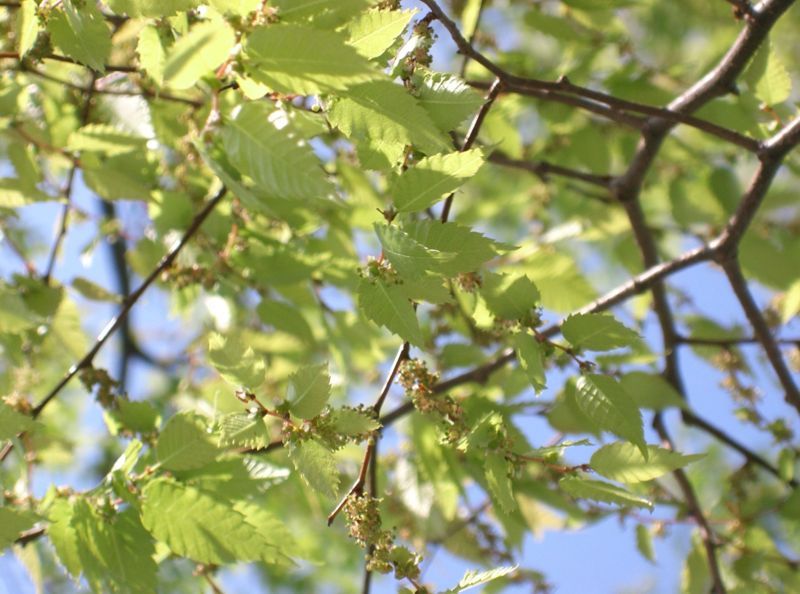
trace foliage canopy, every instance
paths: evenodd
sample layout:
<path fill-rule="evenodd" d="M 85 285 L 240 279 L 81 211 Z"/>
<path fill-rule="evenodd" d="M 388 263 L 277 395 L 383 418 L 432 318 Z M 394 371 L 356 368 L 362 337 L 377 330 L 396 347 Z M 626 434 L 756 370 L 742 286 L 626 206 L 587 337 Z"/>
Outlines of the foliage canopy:
<path fill-rule="evenodd" d="M 368 591 L 381 573 L 381 591 L 458 592 L 485 584 L 487 592 L 521 584 L 529 591 L 549 591 L 547 567 L 530 567 L 520 552 L 526 536 L 618 518 L 636 534 L 630 545 L 654 561 L 653 538 L 667 538 L 673 524 L 688 524 L 693 534 L 681 581 L 685 593 L 800 591 L 797 542 L 800 508 L 796 483 L 799 341 L 791 333 L 800 309 L 800 211 L 794 190 L 800 176 L 798 95 L 789 66 L 800 61 L 800 14 L 791 0 L 670 1 L 306 0 L 59 0 L 0 1 L 0 121 L 0 223 L 5 252 L 0 283 L 0 542 L 21 560 L 39 591 L 141 592 L 213 590 L 230 567 L 249 563 L 263 584 L 291 591 Z M 439 547 L 475 566 L 456 584 L 429 584 L 421 562 Z M 717 376 L 724 394 L 710 410 L 693 372 Z M 107 248 L 111 273 L 65 259 L 71 241 L 86 261 Z M 95 339 L 87 331 L 106 310 L 114 315 Z M 97 439 L 81 439 L 92 424 L 83 411 L 103 420 Z M 689 268 L 704 271 L 700 287 L 679 280 Z M 55 235 L 45 235 L 56 212 Z"/>

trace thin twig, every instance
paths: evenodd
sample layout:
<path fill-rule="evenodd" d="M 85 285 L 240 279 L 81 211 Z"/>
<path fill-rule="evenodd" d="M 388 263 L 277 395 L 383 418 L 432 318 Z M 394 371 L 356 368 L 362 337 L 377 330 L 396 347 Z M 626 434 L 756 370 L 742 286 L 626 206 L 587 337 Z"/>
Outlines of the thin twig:
<path fill-rule="evenodd" d="M 800 411 L 800 392 L 797 386 L 766 321 L 762 314 L 749 289 L 738 262 L 734 260 L 727 260 L 723 265 L 723 269 L 731 286 L 770 362 L 784 390 L 786 402 Z"/>
<path fill-rule="evenodd" d="M 214 209 L 226 194 L 226 188 L 222 187 L 213 198 L 211 198 L 194 218 L 182 236 L 172 247 L 155 268 L 135 291 L 130 294 L 123 302 L 119 313 L 107 323 L 96 339 L 95 343 L 83 357 L 77 363 L 73 364 L 58 383 L 31 411 L 34 418 L 38 417 L 47 405 L 81 369 L 88 367 L 92 362 L 94 357 L 119 326 L 143 294 L 162 272 L 168 268 Z"/>
<path fill-rule="evenodd" d="M 581 171 L 551 163 L 547 161 L 531 161 L 520 159 L 515 159 L 508 156 L 501 152 L 497 151 L 489 156 L 488 160 L 493 163 L 507 167 L 521 169 L 530 172 L 546 182 L 549 175 L 555 175 L 580 181 L 603 188 L 607 189 L 613 177 L 609 175 L 600 175 Z"/>

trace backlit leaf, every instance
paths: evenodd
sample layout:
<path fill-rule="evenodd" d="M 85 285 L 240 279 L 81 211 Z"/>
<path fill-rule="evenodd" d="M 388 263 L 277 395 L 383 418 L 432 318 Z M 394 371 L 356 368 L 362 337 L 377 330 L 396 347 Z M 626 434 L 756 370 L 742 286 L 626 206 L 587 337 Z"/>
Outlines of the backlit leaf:
<path fill-rule="evenodd" d="M 567 493 L 574 497 L 607 503 L 653 509 L 653 504 L 649 500 L 629 492 L 622 488 L 606 482 L 574 477 L 567 477 L 559 480 L 559 486 Z"/>
<path fill-rule="evenodd" d="M 602 447 L 593 454 L 590 463 L 594 470 L 605 477 L 619 482 L 634 483 L 648 481 L 685 466 L 704 457 L 704 454 L 686 455 L 654 446 L 647 446 L 648 456 L 646 460 L 639 449 L 631 443 L 623 442 L 616 442 Z"/>
<path fill-rule="evenodd" d="M 562 326 L 561 331 L 565 338 L 575 347 L 589 350 L 602 351 L 631 345 L 639 339 L 639 335 L 616 320 L 611 314 L 591 313 L 587 314 L 578 314 L 569 316 Z"/>
<path fill-rule="evenodd" d="M 576 400 L 579 407 L 599 428 L 612 433 L 636 445 L 646 459 L 648 452 L 644 439 L 642 418 L 638 408 L 633 400 L 614 378 L 604 375 L 591 374 L 581 376 L 577 382 Z"/>

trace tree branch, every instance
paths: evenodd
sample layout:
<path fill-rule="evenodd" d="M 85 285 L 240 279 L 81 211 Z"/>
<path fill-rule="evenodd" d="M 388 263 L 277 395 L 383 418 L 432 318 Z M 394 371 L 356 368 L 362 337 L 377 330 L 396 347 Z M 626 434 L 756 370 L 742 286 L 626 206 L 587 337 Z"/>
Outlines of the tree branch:
<path fill-rule="evenodd" d="M 786 402 L 800 411 L 800 393 L 797 386 L 766 321 L 763 316 L 748 287 L 739 264 L 736 260 L 727 260 L 722 266 L 730 284 L 770 362 L 784 390 Z"/>
<path fill-rule="evenodd" d="M 217 194 L 208 201 L 199 213 L 195 216 L 183 235 L 173 246 L 154 269 L 136 290 L 131 293 L 123 302 L 119 313 L 107 323 L 96 339 L 94 344 L 81 360 L 71 366 L 64 376 L 58 383 L 31 411 L 34 418 L 38 417 L 47 405 L 81 369 L 87 367 L 92 363 L 93 359 L 108 339 L 122 323 L 132 308 L 138 301 L 143 294 L 162 272 L 171 266 L 175 259 L 210 214 L 226 194 L 226 189 L 224 186 Z"/>

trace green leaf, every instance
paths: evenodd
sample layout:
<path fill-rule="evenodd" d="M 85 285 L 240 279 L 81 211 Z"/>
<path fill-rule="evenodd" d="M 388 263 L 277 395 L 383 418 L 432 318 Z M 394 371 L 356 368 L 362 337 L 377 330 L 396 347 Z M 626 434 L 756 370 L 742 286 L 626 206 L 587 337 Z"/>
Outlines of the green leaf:
<path fill-rule="evenodd" d="M 488 488 L 495 501 L 498 502 L 503 512 L 510 513 L 517 509 L 516 501 L 514 498 L 509 474 L 512 470 L 512 465 L 506 458 L 503 452 L 494 451 L 486 453 L 484 460 L 484 469 Z"/>
<path fill-rule="evenodd" d="M 71 0 L 63 0 L 60 10 L 53 10 L 47 21 L 47 26 L 53 43 L 58 47 L 68 56 L 98 72 L 104 72 L 106 62 L 111 52 L 111 35 L 103 15 L 93 3 L 82 3 L 80 8 L 76 7 Z"/>
<path fill-rule="evenodd" d="M 226 500 L 215 494 L 165 478 L 159 478 L 146 485 L 143 490 L 142 523 L 153 536 L 165 544 L 173 553 L 200 563 L 226 564 L 236 561 L 253 561 L 258 560 L 273 547 L 263 541 L 259 528 L 247 522 L 245 515 L 235 508 L 243 503 Z"/>
<path fill-rule="evenodd" d="M 757 99 L 767 105 L 772 106 L 786 101 L 790 97 L 792 86 L 792 80 L 785 66 L 777 53 L 774 45 L 769 42 L 761 45 L 744 76 L 749 83 Z"/>
<path fill-rule="evenodd" d="M 146 150 L 147 139 L 110 125 L 102 124 L 88 124 L 71 133 L 66 148 L 71 151 L 89 151 L 101 153 L 108 156 L 115 156 L 135 152 L 142 152 Z"/>
<path fill-rule="evenodd" d="M 103 516 L 84 499 L 79 499 L 75 504 L 71 522 L 76 539 L 84 576 L 95 592 L 121 592 L 134 594 L 146 594 L 156 590 L 156 575 L 157 567 L 153 557 L 155 550 L 152 539 L 141 525 L 136 508 L 128 508 L 109 519 Z"/>
<path fill-rule="evenodd" d="M 241 17 L 245 17 L 250 13 L 258 9 L 260 5 L 260 0 L 210 0 L 209 5 L 213 7 L 218 11 L 222 13 L 236 15 Z"/>
<path fill-rule="evenodd" d="M 288 126 L 279 127 L 270 115 L 274 113 L 267 104 L 252 102 L 244 105 L 235 118 L 227 122 L 222 131 L 223 145 L 228 158 L 236 168 L 253 179 L 261 188 L 282 198 L 323 198 L 333 191 L 320 162 L 310 147 L 294 135 Z"/>
<path fill-rule="evenodd" d="M 483 103 L 483 98 L 459 78 L 446 73 L 434 72 L 418 69 L 421 74 L 415 74 L 418 101 L 439 129 L 445 132 L 449 132 L 458 128 L 467 118 L 476 113 Z"/>
<path fill-rule="evenodd" d="M 430 249 L 422 245 L 403 230 L 394 225 L 383 225 L 375 223 L 374 228 L 382 246 L 384 255 L 392 264 L 399 274 L 407 279 L 414 279 L 424 275 L 426 271 L 441 271 L 447 262 L 457 257 L 455 252 L 444 253 L 435 249 Z"/>
<path fill-rule="evenodd" d="M 541 343 L 534 337 L 526 333 L 519 332 L 513 335 L 512 339 L 517 357 L 530 382 L 537 394 L 546 388 L 546 379 L 543 358 L 543 353 Z"/>
<path fill-rule="evenodd" d="M 412 17 L 416 14 L 416 10 L 397 11 L 377 10 L 372 10 L 363 13 L 358 17 L 348 23 L 345 29 L 348 35 L 347 43 L 354 48 L 359 54 L 368 59 L 373 59 L 380 56 L 389 49 L 405 29 Z"/>
<path fill-rule="evenodd" d="M 456 191 L 467 180 L 474 176 L 485 162 L 484 153 L 479 149 L 472 149 L 468 151 L 434 155 L 421 160 L 398 177 L 389 192 L 398 211 L 409 212 L 423 210 L 435 204 L 446 194 Z"/>
<path fill-rule="evenodd" d="M 358 410 L 351 408 L 343 408 L 333 411 L 333 427 L 336 432 L 348 436 L 360 436 L 375 431 L 381 427 L 380 422 L 372 415 L 365 411 Z"/>
<path fill-rule="evenodd" d="M 139 64 L 156 83 L 158 86 L 163 86 L 165 63 L 166 65 L 166 52 L 157 28 L 151 25 L 146 25 L 140 32 L 136 50 L 139 57 Z"/>
<path fill-rule="evenodd" d="M 19 433 L 30 430 L 34 425 L 34 421 L 30 416 L 22 414 L 0 400 L 0 440 L 5 440 L 13 438 Z"/>
<path fill-rule="evenodd" d="M 218 425 L 220 436 L 220 446 L 226 447 L 265 448 L 271 441 L 270 435 L 264 418 L 260 414 L 238 413 L 230 413 L 219 418 Z"/>
<path fill-rule="evenodd" d="M 785 293 L 780 310 L 782 323 L 786 324 L 800 313 L 800 280 L 797 280 L 791 285 Z"/>
<path fill-rule="evenodd" d="M 417 346 L 423 345 L 424 339 L 413 307 L 399 286 L 388 284 L 382 281 L 371 282 L 363 278 L 359 284 L 357 292 L 359 308 L 365 316 L 376 324 L 384 327 L 411 343 Z"/>
<path fill-rule="evenodd" d="M 484 276 L 481 294 L 489 309 L 497 318 L 509 320 L 529 320 L 540 299 L 539 291 L 536 286 L 526 275 L 512 274 L 501 275 L 497 274 L 488 274 Z"/>
<path fill-rule="evenodd" d="M 192 412 L 183 412 L 175 415 L 169 420 L 159 436 L 156 448 L 157 458 L 163 467 L 170 470 L 184 470 L 201 467 L 214 460 L 219 453 L 218 448 L 212 443 L 204 418 Z"/>
<path fill-rule="evenodd" d="M 212 333 L 209 337 L 209 350 L 208 355 L 210 361 L 225 380 L 237 389 L 243 388 L 252 392 L 264 383 L 266 371 L 266 363 L 256 355 L 251 347 L 245 347 L 239 340 L 227 338 L 217 333 Z"/>
<path fill-rule="evenodd" d="M 289 456 L 299 474 L 307 485 L 313 489 L 329 497 L 336 497 L 339 481 L 339 475 L 333 454 L 326 448 L 314 439 L 310 439 L 289 446 Z"/>
<path fill-rule="evenodd" d="M 270 6 L 278 7 L 278 13 L 282 22 L 305 22 L 310 23 L 315 27 L 333 29 L 345 23 L 355 15 L 368 7 L 370 0 L 272 0 Z"/>
<path fill-rule="evenodd" d="M 597 313 L 579 314 L 569 316 L 562 326 L 561 330 L 563 335 L 574 347 L 588 350 L 603 351 L 632 345 L 639 339 L 639 335 L 616 320 L 611 314 Z"/>
<path fill-rule="evenodd" d="M 163 81 L 165 86 L 177 89 L 186 89 L 191 87 L 204 75 L 210 72 L 222 64 L 228 57 L 231 50 L 236 43 L 236 38 L 232 29 L 224 22 L 217 21 L 198 24 L 192 27 L 189 33 L 179 38 L 167 52 L 163 67 Z"/>
<path fill-rule="evenodd" d="M 24 56 L 33 47 L 39 32 L 39 22 L 36 13 L 37 6 L 35 0 L 21 0 L 17 16 L 16 31 L 17 51 L 20 56 Z"/>
<path fill-rule="evenodd" d="M 466 571 L 464 575 L 456 586 L 441 593 L 442 594 L 456 594 L 505 576 L 515 571 L 518 566 L 506 566 L 484 571 L 470 570 Z"/>
<path fill-rule="evenodd" d="M 643 426 L 641 414 L 634 401 L 614 378 L 605 375 L 589 374 L 580 377 L 577 381 L 576 401 L 581 411 L 589 417 L 599 428 L 610 432 L 629 441 L 638 447 L 645 459 L 649 456 L 644 439 Z"/>
<path fill-rule="evenodd" d="M 30 511 L 4 506 L 0 506 L 0 550 L 4 549 L 12 545 L 22 532 L 32 528 L 38 519 L 37 515 Z"/>
<path fill-rule="evenodd" d="M 705 454 L 686 455 L 654 446 L 647 446 L 648 454 L 646 459 L 634 445 L 626 442 L 616 442 L 602 447 L 593 454 L 590 463 L 594 470 L 605 477 L 619 482 L 630 483 L 637 483 L 651 480 L 703 458 Z"/>
<path fill-rule="evenodd" d="M 427 113 L 408 92 L 401 87 L 388 81 L 380 80 L 357 85 L 349 89 L 346 95 L 332 102 L 328 109 L 329 120 L 347 136 L 351 138 L 360 138 L 369 140 L 372 146 L 389 157 L 399 157 L 406 145 L 412 145 L 420 151 L 429 154 L 451 150 L 452 146 L 434 126 Z"/>
<path fill-rule="evenodd" d="M 86 278 L 81 276 L 73 278 L 72 287 L 80 293 L 84 297 L 90 300 L 102 302 L 120 303 L 122 299 L 120 296 L 107 290 L 101 286 Z"/>
<path fill-rule="evenodd" d="M 73 578 L 78 579 L 82 570 L 82 564 L 76 531 L 72 524 L 74 509 L 73 504 L 66 498 L 56 498 L 47 510 L 47 516 L 50 523 L 47 528 L 47 535 L 55 550 L 58 561 L 60 562 Z"/>
<path fill-rule="evenodd" d="M 429 250 L 452 254 L 438 262 L 435 271 L 446 276 L 455 276 L 462 273 L 474 272 L 484 263 L 498 255 L 498 250 L 508 248 L 492 240 L 479 233 L 456 223 L 427 220 L 406 224 L 404 230 L 409 236 Z"/>
<path fill-rule="evenodd" d="M 264 563 L 289 565 L 293 564 L 289 556 L 295 553 L 297 547 L 294 536 L 287 526 L 270 511 L 271 502 L 262 498 L 261 500 L 245 501 L 237 501 L 232 508 L 243 515 L 247 523 L 255 528 L 259 543 L 258 550 L 258 560 Z"/>
<path fill-rule="evenodd" d="M 108 4 L 116 14 L 126 14 L 132 17 L 169 17 L 181 12 L 190 10 L 198 6 L 199 0 L 109 0 Z"/>
<path fill-rule="evenodd" d="M 608 503 L 652 509 L 654 505 L 647 499 L 633 494 L 620 487 L 605 482 L 575 477 L 567 477 L 559 480 L 559 487 L 573 497 Z"/>
<path fill-rule="evenodd" d="M 304 317 L 297 308 L 285 303 L 279 301 L 264 299 L 259 304 L 256 309 L 257 314 L 263 323 L 273 326 L 276 329 L 296 336 L 306 343 L 312 344 L 315 342 L 311 328 Z"/>
<path fill-rule="evenodd" d="M 314 95 L 348 88 L 368 80 L 381 77 L 381 73 L 373 69 L 367 60 L 346 43 L 345 37 L 337 33 L 316 29 L 305 25 L 285 24 L 258 28 L 248 36 L 245 46 L 245 67 L 250 77 L 276 91 L 289 94 Z"/>
<path fill-rule="evenodd" d="M 301 367 L 289 378 L 289 389 L 287 397 L 291 413 L 303 419 L 310 419 L 320 414 L 327 403 L 330 396 L 330 378 L 327 368 L 327 364 L 313 366 Z"/>
<path fill-rule="evenodd" d="M 625 391 L 633 398 L 639 407 L 647 408 L 660 411 L 670 407 L 685 408 L 686 403 L 677 391 L 661 376 L 638 371 L 634 371 L 621 376 L 620 383 Z"/>
<path fill-rule="evenodd" d="M 637 549 L 644 558 L 652 562 L 655 562 L 655 553 L 653 548 L 652 535 L 647 526 L 643 524 L 638 524 L 636 527 L 636 543 Z"/>

